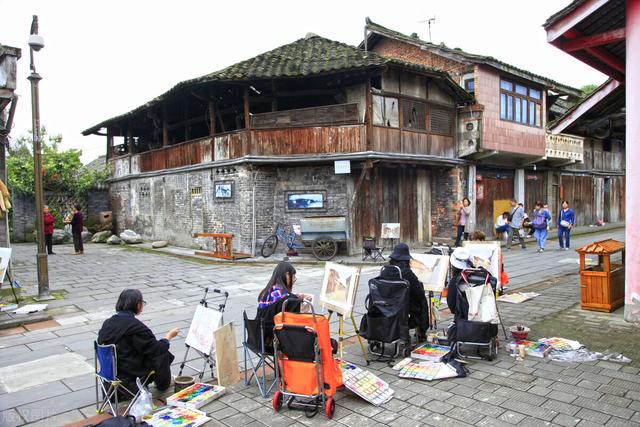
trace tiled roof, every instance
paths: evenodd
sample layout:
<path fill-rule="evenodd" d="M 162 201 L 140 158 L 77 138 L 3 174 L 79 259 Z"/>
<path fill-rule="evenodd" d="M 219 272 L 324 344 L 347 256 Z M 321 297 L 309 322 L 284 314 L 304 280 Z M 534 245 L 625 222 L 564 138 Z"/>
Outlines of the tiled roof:
<path fill-rule="evenodd" d="M 84 131 L 84 135 L 90 134 L 111 123 L 124 119 L 153 106 L 185 87 L 210 82 L 235 82 L 290 78 L 301 78 L 311 76 L 394 65 L 437 76 L 447 81 L 449 86 L 459 99 L 470 99 L 470 95 L 462 89 L 445 73 L 440 70 L 384 57 L 372 52 L 367 52 L 354 46 L 324 38 L 310 33 L 306 37 L 212 73 L 179 83 L 165 93 L 127 113 L 107 120 Z"/>
<path fill-rule="evenodd" d="M 444 43 L 436 44 L 422 40 L 415 34 L 408 36 L 404 34 L 375 23 L 366 17 L 366 25 L 368 29 L 374 33 L 391 38 L 407 42 L 435 52 L 439 51 L 446 54 L 459 56 L 462 59 L 474 63 L 485 64 L 498 69 L 509 73 L 538 83 L 560 92 L 576 96 L 580 96 L 580 90 L 560 83 L 553 80 L 503 62 L 493 57 L 468 53 L 459 48 L 453 48 L 447 47 Z M 364 47 L 364 41 L 360 46 Z"/>
<path fill-rule="evenodd" d="M 544 28 L 547 28 L 553 24 L 560 19 L 564 17 L 570 13 L 586 1 L 587 0 L 574 0 L 574 1 L 548 18 L 546 22 L 543 25 Z"/>
<path fill-rule="evenodd" d="M 577 252 L 595 254 L 609 254 L 617 252 L 625 249 L 625 243 L 611 239 L 606 239 L 608 240 L 599 241 L 586 245 L 576 250 Z"/>

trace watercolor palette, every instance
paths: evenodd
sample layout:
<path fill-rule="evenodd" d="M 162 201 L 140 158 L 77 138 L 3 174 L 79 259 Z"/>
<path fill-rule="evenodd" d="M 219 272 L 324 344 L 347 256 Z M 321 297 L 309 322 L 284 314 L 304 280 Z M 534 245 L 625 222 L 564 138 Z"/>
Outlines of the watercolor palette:
<path fill-rule="evenodd" d="M 197 427 L 202 425 L 211 420 L 204 412 L 198 410 L 176 407 L 165 407 L 160 409 L 151 415 L 143 417 L 143 421 L 154 427 Z"/>
<path fill-rule="evenodd" d="M 343 382 L 346 388 L 350 390 L 368 402 L 376 406 L 380 406 L 393 398 L 394 391 L 390 388 L 388 384 L 370 372 L 362 369 L 355 365 L 345 361 L 340 361 L 339 364 L 342 371 L 343 378 Z"/>
<path fill-rule="evenodd" d="M 560 351 L 569 351 L 576 350 L 582 347 L 581 343 L 577 341 L 567 339 L 558 337 L 553 337 L 549 338 L 543 338 L 538 340 L 538 342 L 550 346 L 553 350 Z"/>
<path fill-rule="evenodd" d="M 419 363 L 412 362 L 405 365 L 399 372 L 399 377 L 404 378 L 416 379 L 430 381 L 437 379 L 442 379 L 456 377 L 458 376 L 456 370 L 445 363 L 437 362 L 424 361 Z"/>
<path fill-rule="evenodd" d="M 431 344 L 426 343 L 414 349 L 411 353 L 411 357 L 417 359 L 425 360 L 435 362 L 440 362 L 445 355 L 450 352 L 450 348 L 446 346 Z"/>
<path fill-rule="evenodd" d="M 515 345 L 517 349 L 520 345 L 524 345 L 526 354 L 527 356 L 531 356 L 538 357 L 542 358 L 547 356 L 551 349 L 549 345 L 542 343 L 525 340 L 518 340 L 510 342 Z"/>
<path fill-rule="evenodd" d="M 191 409 L 196 409 L 223 395 L 226 389 L 221 386 L 203 383 L 196 383 L 174 394 L 167 398 L 167 405 Z"/>

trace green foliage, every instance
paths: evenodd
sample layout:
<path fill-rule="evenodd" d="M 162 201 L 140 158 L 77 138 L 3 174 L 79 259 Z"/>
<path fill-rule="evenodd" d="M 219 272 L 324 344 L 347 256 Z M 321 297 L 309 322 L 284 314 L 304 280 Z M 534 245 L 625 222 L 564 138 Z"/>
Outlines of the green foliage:
<path fill-rule="evenodd" d="M 580 88 L 582 95 L 583 98 L 587 96 L 593 92 L 599 86 L 596 84 L 587 84 L 589 85 L 585 85 Z"/>
<path fill-rule="evenodd" d="M 43 186 L 45 190 L 57 192 L 66 192 L 80 198 L 97 185 L 105 182 L 108 177 L 108 173 L 106 169 L 102 171 L 95 171 L 87 169 L 80 160 L 81 150 L 71 149 L 61 151 L 59 147 L 63 137 L 59 135 L 49 136 L 44 128 L 41 131 Z M 7 164 L 8 184 L 10 191 L 26 195 L 34 195 L 34 170 L 33 157 L 31 149 L 32 139 L 31 135 L 23 135 L 16 140 L 8 150 Z"/>

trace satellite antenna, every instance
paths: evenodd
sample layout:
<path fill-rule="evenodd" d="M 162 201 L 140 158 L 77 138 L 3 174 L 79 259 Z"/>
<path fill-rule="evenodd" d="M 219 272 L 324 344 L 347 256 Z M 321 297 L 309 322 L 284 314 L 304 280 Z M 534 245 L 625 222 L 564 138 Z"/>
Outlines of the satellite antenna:
<path fill-rule="evenodd" d="M 434 24 L 436 20 L 436 16 L 434 15 L 433 17 L 426 20 L 420 21 L 418 22 L 421 23 L 427 23 L 428 25 L 429 42 L 432 43 L 431 26 L 433 22 Z"/>

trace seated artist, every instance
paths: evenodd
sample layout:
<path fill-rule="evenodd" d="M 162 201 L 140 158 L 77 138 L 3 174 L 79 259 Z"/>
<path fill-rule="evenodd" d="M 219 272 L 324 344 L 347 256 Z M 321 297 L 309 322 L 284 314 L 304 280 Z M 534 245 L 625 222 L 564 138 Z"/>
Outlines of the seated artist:
<path fill-rule="evenodd" d="M 258 297 L 258 305 L 256 318 L 265 318 L 265 333 L 267 338 L 271 337 L 274 325 L 273 319 L 276 314 L 282 311 L 285 300 L 287 300 L 286 309 L 289 312 L 300 312 L 300 300 L 308 297 L 304 294 L 293 294 L 293 286 L 296 280 L 296 270 L 289 262 L 281 261 L 276 266 L 267 284 L 260 293 Z"/>
<path fill-rule="evenodd" d="M 98 334 L 98 344 L 115 344 L 117 351 L 117 362 L 118 377 L 122 380 L 125 387 L 134 393 L 137 392 L 136 377 L 143 379 L 151 370 L 155 371 L 153 379 L 158 390 L 162 391 L 168 389 L 171 383 L 171 366 L 174 356 L 169 351 L 169 341 L 177 335 L 180 329 L 176 328 L 169 331 L 163 339 L 157 340 L 152 331 L 136 317 L 141 313 L 146 303 L 143 299 L 141 292 L 136 289 L 125 289 L 121 293 L 116 304 L 116 314 L 104 322 Z"/>
<path fill-rule="evenodd" d="M 450 263 L 452 270 L 450 279 L 447 288 L 447 304 L 449 309 L 454 316 L 454 322 L 449 325 L 448 336 L 450 344 L 456 340 L 456 330 L 455 321 L 459 319 L 467 320 L 469 307 L 468 303 L 463 291 L 458 289 L 459 285 L 464 284 L 461 273 L 464 270 L 471 267 L 469 251 L 465 248 L 459 247 L 454 250 L 450 257 Z"/>
<path fill-rule="evenodd" d="M 389 255 L 390 261 L 390 265 L 398 266 L 401 270 L 402 278 L 408 281 L 410 285 L 409 294 L 410 294 L 409 311 L 409 329 L 416 329 L 416 335 L 419 341 L 426 339 L 426 334 L 429 327 L 429 307 L 423 284 L 419 280 L 410 267 L 410 263 L 411 257 L 409 248 L 406 243 L 399 243 L 395 247 L 393 252 Z M 382 273 L 382 278 L 387 274 L 392 274 L 392 269 L 384 269 Z"/>

